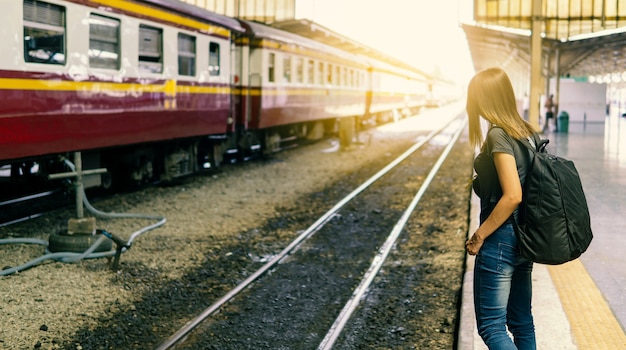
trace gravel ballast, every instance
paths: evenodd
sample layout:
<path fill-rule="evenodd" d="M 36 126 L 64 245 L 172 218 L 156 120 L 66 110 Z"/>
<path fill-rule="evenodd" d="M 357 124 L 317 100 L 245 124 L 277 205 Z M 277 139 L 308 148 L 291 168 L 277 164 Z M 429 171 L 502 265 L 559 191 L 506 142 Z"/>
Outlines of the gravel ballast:
<path fill-rule="evenodd" d="M 184 179 L 174 184 L 149 187 L 135 192 L 118 194 L 92 204 L 102 212 L 137 213 L 166 217 L 166 224 L 137 237 L 129 250 L 122 255 L 118 271 L 111 271 L 109 258 L 87 259 L 72 264 L 50 260 L 18 273 L 0 278 L 0 325 L 0 349 L 151 349 L 253 272 L 267 257 L 277 253 L 300 233 L 295 230 L 304 216 L 323 213 L 329 209 L 321 205 L 342 197 L 333 189 L 345 179 L 364 181 L 412 145 L 417 135 L 425 133 L 426 124 L 439 123 L 460 113 L 463 105 L 455 104 L 440 109 L 423 111 L 420 115 L 397 123 L 361 133 L 358 144 L 346 151 L 338 151 L 336 141 L 325 141 L 275 154 L 265 159 L 227 165 L 218 171 Z M 429 214 L 424 222 L 416 219 L 408 224 L 423 237 L 404 237 L 393 258 L 406 273 L 381 276 L 384 283 L 400 286 L 371 294 L 360 316 L 364 320 L 377 318 L 386 310 L 397 316 L 397 306 L 385 303 L 400 303 L 418 317 L 397 319 L 405 325 L 390 332 L 381 324 L 360 322 L 348 331 L 350 335 L 340 348 L 350 348 L 351 339 L 367 339 L 366 333 L 379 340 L 375 348 L 412 348 L 451 349 L 453 344 L 464 256 L 463 247 L 468 221 L 469 192 L 464 185 L 471 176 L 472 153 L 464 133 L 452 155 L 451 166 L 443 166 L 444 182 L 433 186 L 440 199 L 439 205 L 421 209 Z M 66 228 L 67 220 L 75 215 L 72 207 L 27 222 L 0 228 L 0 238 L 25 237 L 47 239 L 50 234 Z M 0 267 L 14 267 L 45 254 L 43 245 L 0 245 Z M 98 219 L 97 226 L 127 239 L 134 231 L 155 223 L 154 219 Z M 413 281 L 415 266 L 421 266 L 434 279 L 430 282 Z M 398 292 L 396 297 L 378 303 L 381 293 Z M 389 343 L 381 333 L 393 334 L 394 344 Z M 424 129 L 406 127 L 416 123 Z M 368 348 L 363 344 L 353 348 Z"/>

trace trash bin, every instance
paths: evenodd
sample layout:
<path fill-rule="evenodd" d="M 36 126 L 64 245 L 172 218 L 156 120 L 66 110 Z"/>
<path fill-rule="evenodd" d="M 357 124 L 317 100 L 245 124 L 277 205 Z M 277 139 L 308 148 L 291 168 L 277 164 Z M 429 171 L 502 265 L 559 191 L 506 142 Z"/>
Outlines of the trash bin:
<path fill-rule="evenodd" d="M 566 111 L 562 111 L 559 115 L 557 120 L 558 126 L 558 132 L 563 133 L 568 133 L 569 125 L 569 115 Z"/>

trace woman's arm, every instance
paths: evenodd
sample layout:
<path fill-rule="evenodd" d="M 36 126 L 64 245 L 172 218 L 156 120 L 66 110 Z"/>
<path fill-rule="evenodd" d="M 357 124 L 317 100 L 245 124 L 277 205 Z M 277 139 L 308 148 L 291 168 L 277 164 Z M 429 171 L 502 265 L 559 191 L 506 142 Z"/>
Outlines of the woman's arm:
<path fill-rule="evenodd" d="M 466 243 L 466 248 L 469 254 L 476 255 L 482 246 L 484 240 L 490 235 L 507 220 L 522 201 L 522 189 L 517 170 L 516 163 L 514 156 L 510 154 L 501 152 L 494 152 L 494 162 L 497 172 L 503 195 L 497 203 L 494 209 L 473 235 Z"/>

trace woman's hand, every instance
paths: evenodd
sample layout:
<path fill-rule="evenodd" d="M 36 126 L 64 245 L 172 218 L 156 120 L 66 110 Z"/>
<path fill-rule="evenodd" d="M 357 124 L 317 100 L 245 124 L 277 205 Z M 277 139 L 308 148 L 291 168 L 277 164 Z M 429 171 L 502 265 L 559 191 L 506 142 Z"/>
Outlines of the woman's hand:
<path fill-rule="evenodd" d="M 466 241 L 466 251 L 471 255 L 476 255 L 479 251 L 483 244 L 484 240 L 480 238 L 475 232 L 470 239 Z"/>

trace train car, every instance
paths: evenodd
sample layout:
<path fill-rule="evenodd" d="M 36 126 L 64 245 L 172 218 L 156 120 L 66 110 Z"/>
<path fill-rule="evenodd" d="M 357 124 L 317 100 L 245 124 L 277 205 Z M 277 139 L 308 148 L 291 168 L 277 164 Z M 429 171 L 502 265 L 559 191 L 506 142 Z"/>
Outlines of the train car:
<path fill-rule="evenodd" d="M 464 96 L 465 92 L 461 87 L 454 83 L 450 81 L 442 80 L 434 80 L 429 85 L 429 89 L 427 101 L 427 107 L 435 108 L 451 103 L 460 99 Z"/>
<path fill-rule="evenodd" d="M 0 31 L 0 41 L 6 44 L 0 62 L 0 181 L 47 180 L 49 175 L 67 170 L 62 160 L 74 152 L 81 152 L 83 169 L 107 168 L 107 174 L 85 177 L 85 187 L 98 186 L 110 188 L 119 183 L 142 183 L 158 179 L 168 180 L 220 165 L 224 157 L 235 159 L 265 151 L 272 152 L 297 139 L 318 139 L 336 130 L 341 120 L 385 121 L 421 107 L 427 79 L 423 74 L 257 23 L 225 17 L 176 0 L 4 0 L 2 9 L 8 14 Z"/>
<path fill-rule="evenodd" d="M 286 143 L 300 138 L 317 139 L 334 130 L 338 119 L 363 116 L 366 110 L 366 98 L 368 61 L 364 58 L 300 36 L 257 23 L 241 20 L 242 25 L 247 28 L 246 35 L 238 46 L 243 61 L 236 65 L 241 78 L 237 84 L 237 89 L 241 92 L 238 113 L 239 126 L 246 129 L 254 144 L 261 145 L 267 152 L 279 149 Z M 255 129 L 261 133 L 254 133 Z"/>
<path fill-rule="evenodd" d="M 392 120 L 396 121 L 401 118 L 416 113 L 427 104 L 428 91 L 430 78 L 429 76 L 415 69 L 410 69 L 396 66 L 384 61 L 369 59 L 368 94 L 367 110 L 364 118 L 364 122 L 370 124 L 377 124 L 387 122 Z"/>
<path fill-rule="evenodd" d="M 228 132 L 233 106 L 231 90 L 231 38 L 244 31 L 237 20 L 215 14 L 178 1 L 162 0 L 125 1 L 109 0 L 5 0 L 2 9 L 6 14 L 0 33 L 0 39 L 5 45 L 0 62 L 0 163 L 5 171 L 10 168 L 12 177 L 45 175 L 56 170 L 48 169 L 52 159 L 67 152 L 82 151 L 83 164 L 95 167 L 104 166 L 111 171 L 104 178 L 104 185 L 109 187 L 111 179 L 121 174 L 138 182 L 150 180 L 156 176 L 171 178 L 195 172 L 198 158 L 213 158 L 210 135 L 220 138 Z M 50 161 L 41 161 L 46 156 L 50 156 Z"/>

